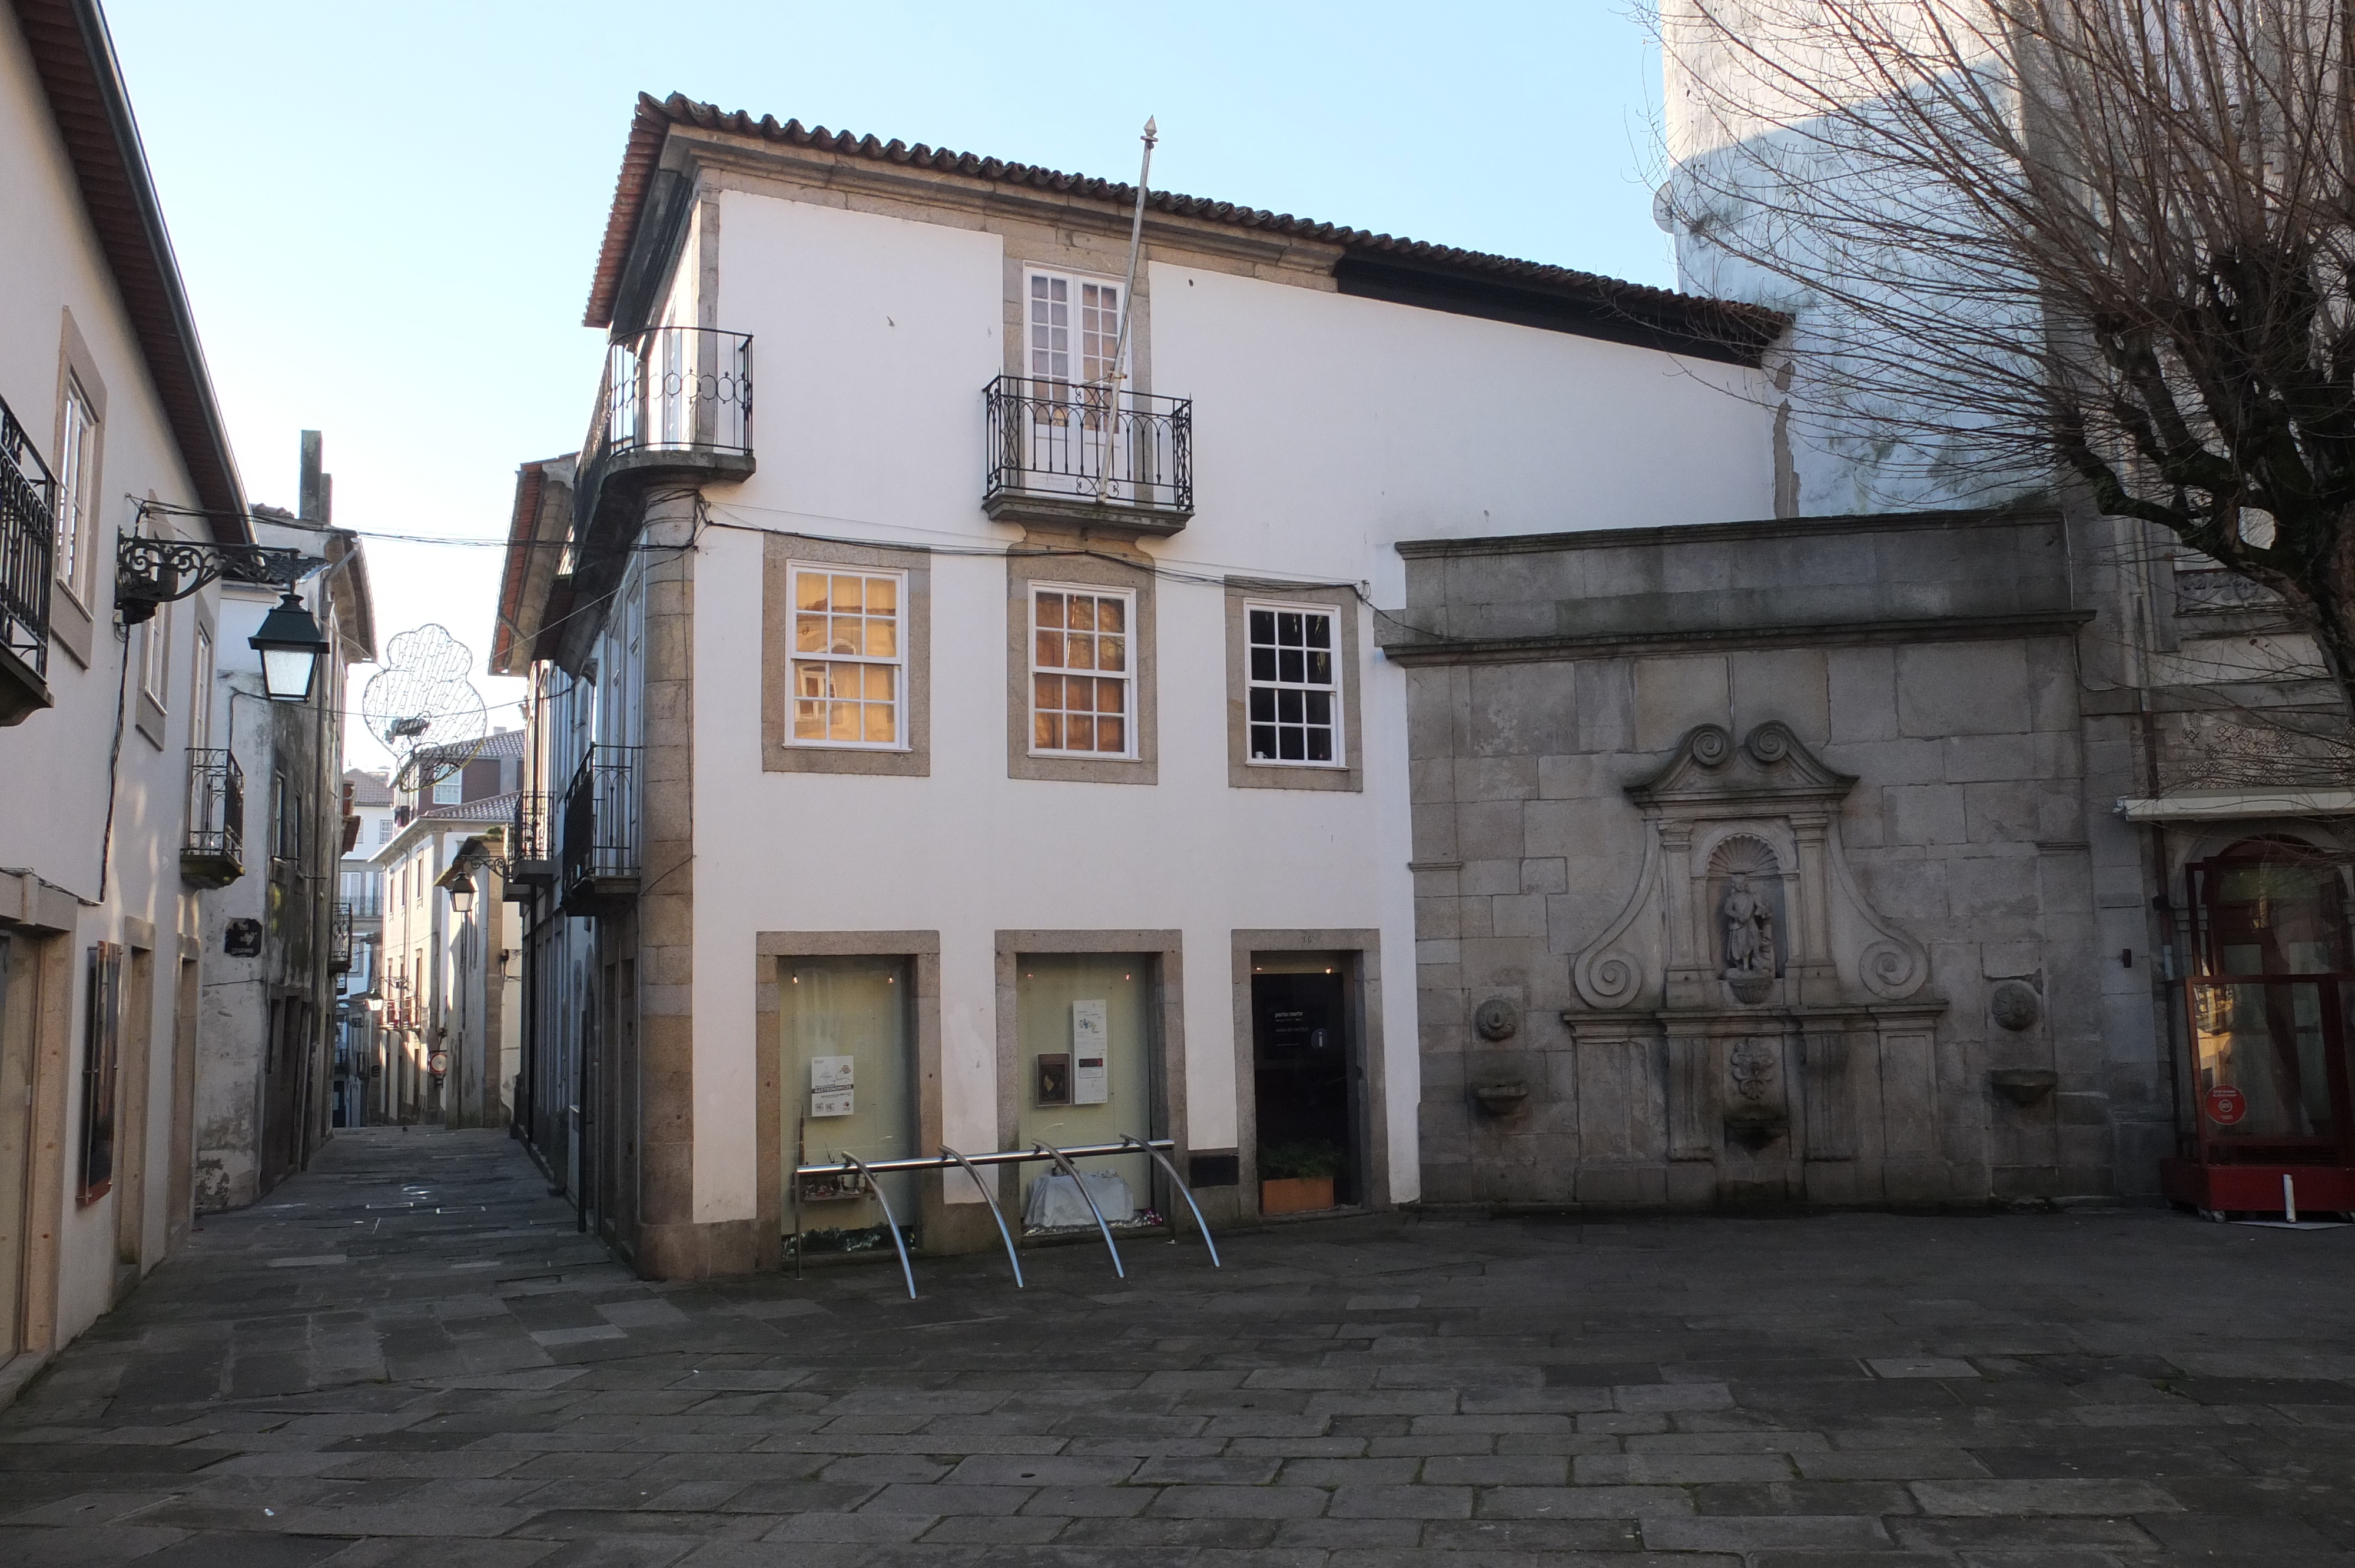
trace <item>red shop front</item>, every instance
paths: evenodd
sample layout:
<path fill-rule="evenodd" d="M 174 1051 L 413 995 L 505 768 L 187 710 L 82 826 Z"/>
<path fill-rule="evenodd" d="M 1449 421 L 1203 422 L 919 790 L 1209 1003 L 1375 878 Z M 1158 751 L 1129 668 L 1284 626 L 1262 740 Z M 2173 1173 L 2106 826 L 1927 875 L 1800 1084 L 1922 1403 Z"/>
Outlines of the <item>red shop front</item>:
<path fill-rule="evenodd" d="M 2355 971 L 2349 951 L 2347 870 L 2339 858 L 2294 840 L 2260 837 L 2187 868 L 2193 926 L 2190 977 L 2183 982 L 2187 1040 L 2178 1155 L 2162 1164 L 2162 1190 L 2170 1202 L 2211 1213 L 2355 1212 L 2355 1147 L 2348 1057 Z"/>

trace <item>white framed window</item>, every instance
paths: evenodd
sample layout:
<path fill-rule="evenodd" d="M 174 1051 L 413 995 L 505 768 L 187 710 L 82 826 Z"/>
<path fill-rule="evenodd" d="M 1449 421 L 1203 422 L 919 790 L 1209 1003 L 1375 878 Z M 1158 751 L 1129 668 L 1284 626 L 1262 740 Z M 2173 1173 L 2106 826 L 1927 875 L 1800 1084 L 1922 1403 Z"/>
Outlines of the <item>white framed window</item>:
<path fill-rule="evenodd" d="M 66 374 L 59 468 L 57 474 L 57 535 L 55 559 L 56 577 L 79 598 L 83 594 L 85 543 L 95 500 L 93 493 L 99 425 L 92 404 L 78 377 L 69 371 Z"/>
<path fill-rule="evenodd" d="M 795 563 L 791 567 L 794 618 L 788 745 L 899 750 L 906 748 L 906 585 L 904 573 Z"/>
<path fill-rule="evenodd" d="M 1053 584 L 1034 584 L 1031 590 L 1031 751 L 1035 756 L 1133 757 L 1135 736 L 1131 629 L 1134 623 L 1134 597 L 1126 591 Z"/>
<path fill-rule="evenodd" d="M 1247 736 L 1249 763 L 1257 766 L 1346 767 L 1342 734 L 1337 612 L 1328 607 L 1246 603 Z"/>
<path fill-rule="evenodd" d="M 171 606 L 167 603 L 157 607 L 155 614 L 145 622 L 143 630 L 141 690 L 158 708 L 166 707 Z"/>
<path fill-rule="evenodd" d="M 432 788 L 432 803 L 435 806 L 455 805 L 463 802 L 463 779 L 461 774 L 453 772 L 435 779 Z"/>
<path fill-rule="evenodd" d="M 394 836 L 396 824 L 390 816 L 387 816 L 378 820 L 376 843 L 379 846 L 389 843 Z"/>
<path fill-rule="evenodd" d="M 1027 273 L 1027 375 L 1034 379 L 1068 384 L 1106 382 L 1112 374 L 1119 341 L 1121 284 L 1116 282 L 1032 270 Z"/>
<path fill-rule="evenodd" d="M 200 622 L 195 629 L 192 643 L 191 698 L 189 718 L 189 743 L 193 751 L 209 748 L 211 727 L 210 693 L 214 683 L 215 664 L 213 638 L 210 630 Z"/>

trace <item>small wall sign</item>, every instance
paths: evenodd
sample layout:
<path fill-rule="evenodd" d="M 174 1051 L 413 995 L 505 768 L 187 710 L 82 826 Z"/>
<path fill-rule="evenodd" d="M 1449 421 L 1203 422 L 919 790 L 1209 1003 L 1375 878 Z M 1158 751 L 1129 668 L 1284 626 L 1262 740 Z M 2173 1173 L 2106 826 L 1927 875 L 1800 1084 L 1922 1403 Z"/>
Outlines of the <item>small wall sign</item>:
<path fill-rule="evenodd" d="M 2209 1119 L 2220 1126 L 2230 1127 L 2241 1123 L 2248 1113 L 2245 1095 L 2239 1088 L 2227 1085 L 2218 1085 L 2208 1089 L 2204 1097 L 2204 1107 Z"/>

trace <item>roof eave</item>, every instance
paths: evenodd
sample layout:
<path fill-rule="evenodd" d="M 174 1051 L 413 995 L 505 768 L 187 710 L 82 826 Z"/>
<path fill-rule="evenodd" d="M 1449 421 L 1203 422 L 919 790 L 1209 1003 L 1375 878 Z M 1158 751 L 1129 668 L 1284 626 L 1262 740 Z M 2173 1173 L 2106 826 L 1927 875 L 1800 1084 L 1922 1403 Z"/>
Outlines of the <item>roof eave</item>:
<path fill-rule="evenodd" d="M 207 364 L 106 24 L 96 0 L 11 0 L 80 188 L 83 204 L 118 290 L 186 471 L 216 542 L 251 543 L 246 503 Z"/>

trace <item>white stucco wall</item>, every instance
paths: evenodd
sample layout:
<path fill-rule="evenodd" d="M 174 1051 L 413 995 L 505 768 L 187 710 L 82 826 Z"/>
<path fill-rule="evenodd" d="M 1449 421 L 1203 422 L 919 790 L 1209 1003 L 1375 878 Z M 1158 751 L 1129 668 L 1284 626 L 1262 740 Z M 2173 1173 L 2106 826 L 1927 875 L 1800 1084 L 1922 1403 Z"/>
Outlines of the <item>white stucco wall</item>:
<path fill-rule="evenodd" d="M 1227 776 L 1226 574 L 1364 584 L 1379 605 L 1402 599 L 1398 539 L 1687 523 L 1762 515 L 1771 510 L 1769 427 L 1747 373 L 1604 343 L 1156 262 L 1148 270 L 1153 391 L 1195 398 L 1197 516 L 1181 535 L 1145 546 L 1167 569 L 1212 579 L 1157 584 L 1158 785 L 1151 787 L 1016 780 L 1007 777 L 1007 566 L 994 555 L 932 556 L 931 775 L 922 779 L 763 772 L 759 652 L 763 538 L 729 526 L 702 532 L 695 556 L 695 1217 L 715 1223 L 755 1212 L 756 1066 L 752 940 L 759 930 L 932 929 L 941 932 L 945 1137 L 968 1150 L 996 1140 L 995 932 L 1019 928 L 1181 929 L 1189 1142 L 1228 1148 L 1237 1139 L 1231 932 L 1237 928 L 1380 928 L 1392 1197 L 1415 1196 L 1417 1067 L 1403 678 L 1373 652 L 1375 618 L 1359 609 L 1364 793 L 1231 789 Z M 983 387 L 1004 366 L 1005 253 L 997 235 L 733 191 L 719 198 L 719 283 L 706 321 L 756 336 L 758 474 L 707 492 L 717 523 L 864 541 L 1001 552 L 1022 535 L 985 519 Z"/>
<path fill-rule="evenodd" d="M 127 919 L 155 927 L 154 987 L 124 1003 L 149 1012 L 144 1250 L 150 1266 L 163 1255 L 171 1143 L 172 1057 L 179 933 L 197 931 L 195 902 L 179 883 L 192 629 L 216 598 L 210 590 L 169 610 L 170 667 L 161 733 L 153 736 L 126 713 L 115 781 L 111 854 L 107 853 L 108 765 L 125 656 L 137 660 L 141 641 L 118 642 L 111 627 L 114 536 L 133 525 L 132 494 L 191 506 L 197 501 L 153 389 L 13 15 L 0 12 L 0 393 L 54 471 L 64 315 L 69 312 L 104 384 L 106 402 L 95 509 L 85 542 L 96 576 L 88 608 L 95 618 L 89 665 L 53 641 L 46 677 L 57 705 L 0 732 L 0 773 L 16 782 L 0 816 L 0 868 L 37 876 L 81 901 L 76 927 L 69 936 L 71 1001 L 62 1137 L 37 1140 L 65 1162 L 57 1279 L 35 1284 L 55 1291 L 57 1344 L 85 1329 L 112 1301 L 122 1187 L 86 1207 L 73 1198 L 82 1118 L 80 1054 L 86 1041 L 84 965 L 91 943 L 125 940 Z M 139 671 L 129 672 L 134 713 Z"/>

